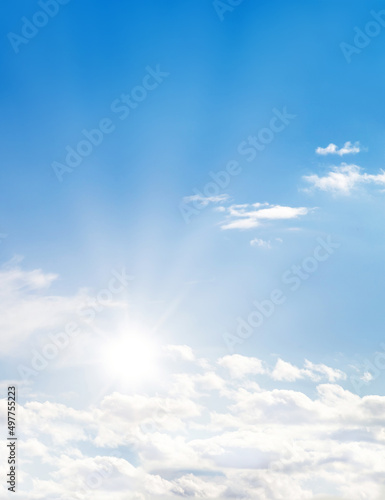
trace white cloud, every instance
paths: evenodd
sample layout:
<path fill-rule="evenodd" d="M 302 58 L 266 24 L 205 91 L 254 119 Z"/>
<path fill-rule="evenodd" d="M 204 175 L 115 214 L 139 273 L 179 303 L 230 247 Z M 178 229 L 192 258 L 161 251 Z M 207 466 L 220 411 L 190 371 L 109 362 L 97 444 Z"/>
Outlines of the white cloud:
<path fill-rule="evenodd" d="M 219 204 L 223 203 L 229 199 L 229 195 L 228 194 L 224 194 L 212 196 L 204 196 L 200 194 L 196 194 L 196 195 L 187 196 L 182 199 L 186 203 L 194 202 L 198 203 L 200 207 L 205 207 L 212 203 L 213 204 Z"/>
<path fill-rule="evenodd" d="M 365 382 L 370 382 L 374 378 L 372 374 L 370 372 L 366 372 L 359 378 Z"/>
<path fill-rule="evenodd" d="M 285 361 L 278 359 L 274 369 L 269 373 L 274 380 L 283 381 L 287 381 L 291 382 L 296 380 L 308 378 L 314 381 L 321 381 L 323 378 L 330 382 L 335 382 L 339 380 L 345 380 L 347 377 L 345 373 L 340 370 L 331 368 L 323 364 L 315 364 L 305 359 L 304 367 L 300 368 Z"/>
<path fill-rule="evenodd" d="M 266 372 L 263 366 L 262 361 L 256 358 L 248 357 L 236 354 L 226 356 L 218 360 L 218 364 L 223 367 L 229 370 L 231 377 L 236 378 L 241 378 L 249 374 L 262 374 Z"/>
<path fill-rule="evenodd" d="M 286 362 L 279 358 L 275 367 L 272 373 L 271 372 L 271 377 L 275 380 L 284 381 L 282 380 L 289 381 L 294 381 L 303 378 L 304 374 L 302 370 L 295 366 L 290 363 Z"/>
<path fill-rule="evenodd" d="M 113 497 L 119 500 L 170 500 L 185 497 L 219 500 L 230 498 L 273 500 L 293 499 L 300 500 L 320 499 L 381 500 L 382 489 L 385 397 L 375 395 L 360 397 L 331 382 L 344 379 L 342 371 L 306 360 L 302 369 L 279 358 L 272 371 L 260 360 L 249 356 L 233 355 L 221 358 L 210 372 L 204 371 L 196 360 L 197 371 L 193 373 L 174 373 L 173 378 L 186 381 L 171 388 L 169 383 L 157 394 L 123 394 L 117 391 L 81 410 L 57 403 L 29 401 L 18 408 L 20 449 L 19 474 L 20 498 L 47 500 L 54 498 L 72 498 L 75 490 L 77 500 L 103 500 L 110 495 L 113 483 Z M 303 377 L 317 384 L 320 379 L 327 379 L 329 383 L 316 385 L 306 394 L 293 387 L 282 389 L 271 387 L 275 378 L 287 382 Z M 268 389 L 252 381 L 257 376 L 262 379 L 268 375 Z M 195 388 L 191 394 L 186 394 L 185 388 L 189 383 Z M 5 463 L 5 449 L 0 449 L 0 462 Z M 7 402 L 3 398 L 0 410 L 3 415 Z M 0 494 L 5 497 L 6 490 L 1 485 Z"/>
<path fill-rule="evenodd" d="M 232 205 L 227 210 L 227 219 L 222 223 L 221 227 L 223 230 L 234 229 L 251 229 L 259 226 L 264 222 L 271 221 L 297 219 L 301 216 L 307 215 L 311 209 L 304 207 L 292 207 L 276 205 L 271 205 L 267 203 L 256 203 L 254 204 Z"/>
<path fill-rule="evenodd" d="M 315 364 L 309 361 L 310 360 L 305 360 L 304 368 L 312 374 L 311 376 L 313 380 L 317 381 L 321 379 L 322 376 L 325 376 L 328 381 L 333 383 L 339 380 L 345 380 L 347 377 L 343 371 L 336 369 L 331 368 L 324 364 Z"/>
<path fill-rule="evenodd" d="M 385 187 L 385 171 L 382 171 L 378 174 L 374 175 L 365 173 L 361 167 L 353 164 L 350 165 L 343 163 L 340 167 L 334 166 L 328 174 L 322 177 L 315 174 L 303 177 L 304 180 L 310 184 L 312 188 L 315 188 L 320 190 L 349 195 L 354 189 L 363 184 L 372 184 Z"/>
<path fill-rule="evenodd" d="M 17 267 L 10 268 L 6 267 L 0 270 L 0 296 L 1 300 L 0 311 L 0 333 L 2 340 L 0 348 L 0 353 L 7 353 L 18 348 L 20 343 L 27 339 L 33 332 L 58 327 L 70 312 L 77 309 L 81 302 L 81 296 L 63 297 L 48 295 L 44 293 L 58 276 L 51 274 L 44 274 L 41 270 L 25 271 Z"/>
<path fill-rule="evenodd" d="M 52 294 L 49 289 L 57 278 L 57 274 L 45 273 L 40 269 L 28 271 L 21 268 L 18 260 L 0 268 L 0 334 L 2 341 L 0 345 L 0 354 L 21 354 L 24 348 L 30 348 L 27 342 L 35 333 L 40 335 L 40 340 L 43 341 L 43 335 L 50 333 L 57 333 L 69 322 L 77 321 L 84 326 L 84 332 L 88 329 L 80 314 L 81 310 L 95 307 L 94 311 L 126 307 L 125 303 L 114 297 L 106 302 L 101 303 L 85 289 L 78 290 L 75 294 L 66 296 Z"/>
<path fill-rule="evenodd" d="M 269 240 L 265 240 L 257 238 L 254 238 L 254 239 L 250 241 L 250 245 L 256 247 L 264 248 L 269 250 L 273 248 L 273 245 L 271 241 Z M 283 242 L 282 238 L 275 238 L 275 241 L 280 244 L 284 243 Z"/>
<path fill-rule="evenodd" d="M 195 360 L 195 356 L 193 351 L 191 347 L 190 346 L 182 345 L 168 345 L 163 349 L 175 358 L 179 358 L 186 361 L 193 361 Z"/>
<path fill-rule="evenodd" d="M 320 155 L 336 154 L 342 156 L 348 154 L 358 154 L 361 150 L 359 142 L 356 142 L 353 144 L 349 141 L 344 144 L 344 146 L 339 149 L 335 144 L 331 143 L 325 148 L 317 147 L 316 153 Z"/>
<path fill-rule="evenodd" d="M 254 239 L 250 241 L 250 245 L 253 246 L 261 247 L 263 248 L 270 249 L 272 248 L 271 243 L 271 241 L 267 241 L 262 239 L 254 238 Z"/>

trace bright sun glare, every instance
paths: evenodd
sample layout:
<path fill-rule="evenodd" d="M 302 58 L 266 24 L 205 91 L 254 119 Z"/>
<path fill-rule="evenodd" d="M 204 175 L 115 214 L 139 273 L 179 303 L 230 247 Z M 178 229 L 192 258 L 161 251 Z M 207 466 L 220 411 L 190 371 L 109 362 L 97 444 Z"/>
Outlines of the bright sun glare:
<path fill-rule="evenodd" d="M 104 365 L 106 370 L 110 376 L 124 380 L 140 381 L 148 378 L 154 371 L 154 347 L 149 341 L 142 336 L 137 334 L 122 335 L 117 339 L 113 339 L 103 350 L 103 355 Z"/>

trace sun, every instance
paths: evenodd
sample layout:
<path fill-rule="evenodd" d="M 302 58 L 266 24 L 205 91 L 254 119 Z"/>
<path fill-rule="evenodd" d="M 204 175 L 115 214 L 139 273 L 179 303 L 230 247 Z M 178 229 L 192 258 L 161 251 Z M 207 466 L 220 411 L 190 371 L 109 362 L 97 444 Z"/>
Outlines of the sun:
<path fill-rule="evenodd" d="M 144 335 L 125 333 L 107 343 L 103 348 L 102 357 L 104 369 L 111 378 L 118 378 L 124 381 L 142 381 L 152 377 L 154 372 L 155 356 L 154 345 Z"/>

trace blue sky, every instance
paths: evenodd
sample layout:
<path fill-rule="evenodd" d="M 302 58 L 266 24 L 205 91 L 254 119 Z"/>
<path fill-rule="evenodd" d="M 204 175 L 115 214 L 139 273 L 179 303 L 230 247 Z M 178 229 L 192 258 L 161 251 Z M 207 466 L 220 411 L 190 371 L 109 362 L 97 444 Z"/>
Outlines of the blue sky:
<path fill-rule="evenodd" d="M 316 392 L 346 390 L 364 404 L 366 395 L 383 402 L 383 323 L 382 307 L 385 239 L 382 233 L 384 206 L 384 75 L 383 58 L 385 29 L 373 13 L 383 12 L 381 2 L 333 1 L 312 2 L 244 1 L 142 2 L 48 2 L 55 14 L 21 42 L 25 27 L 45 5 L 45 1 L 2 5 L 0 51 L 2 58 L 1 100 L 3 116 L 0 139 L 3 162 L 0 184 L 0 242 L 3 307 L 1 380 L 19 380 L 22 411 L 39 413 L 37 405 L 63 405 L 63 412 L 82 411 L 76 424 L 96 418 L 91 412 L 119 406 L 125 398 L 153 397 L 162 392 L 172 398 L 184 391 L 186 408 L 176 418 L 195 418 L 200 410 L 189 406 L 189 387 L 209 378 L 213 392 L 202 407 L 215 413 L 226 410 L 222 400 L 251 389 L 258 381 L 267 391 L 291 390 L 317 401 Z M 165 461 L 164 481 L 178 481 L 165 489 L 159 498 L 174 498 L 175 494 L 199 496 L 200 487 L 214 497 L 278 499 L 286 487 L 297 498 L 377 498 L 381 482 L 368 482 L 365 490 L 349 489 L 328 470 L 310 485 L 300 475 L 288 484 L 283 473 L 275 492 L 262 485 L 258 491 L 245 484 L 240 492 L 222 491 L 216 482 L 200 486 L 195 460 L 184 450 L 184 467 L 192 476 L 170 479 L 176 466 Z M 31 367 L 31 359 L 73 320 L 85 334 L 72 340 L 38 373 L 25 380 L 20 375 L 20 365 Z M 255 311 L 254 301 L 270 300 L 275 289 L 286 299 L 256 327 L 249 324 L 247 338 L 240 339 L 236 329 Z M 99 142 L 75 169 L 65 163 L 69 148 L 76 151 L 88 132 L 103 124 L 109 130 Z M 41 466 L 38 473 L 49 482 L 38 484 L 30 498 L 62 498 L 66 486 Z M 146 452 L 143 440 L 126 454 L 149 475 L 158 470 L 157 451 Z M 289 281 L 295 265 L 315 267 L 292 291 Z M 98 428 L 90 442 L 102 449 L 107 430 Z M 30 430 L 27 453 L 45 441 Z M 205 439 L 197 422 L 186 431 L 192 439 Z M 123 352 L 125 369 L 113 374 L 114 358 Z M 130 96 L 128 117 L 122 118 L 123 95 Z M 97 453 L 80 447 L 83 460 L 94 460 Z M 227 457 L 230 462 L 250 455 L 232 450 Z M 136 499 L 154 498 L 154 491 L 138 491 Z M 162 437 L 171 446 L 172 421 Z M 179 375 L 187 385 L 169 389 Z M 369 418 L 366 413 L 360 422 L 350 423 L 354 431 Z M 324 259 L 314 260 L 321 243 Z M 324 247 L 329 240 L 336 246 L 328 253 Z M 247 149 L 254 136 L 258 150 Z M 223 174 L 226 168 L 238 169 L 235 175 Z M 123 285 L 115 276 L 131 276 Z M 67 170 L 57 175 L 57 162 Z M 221 172 L 218 186 L 211 178 Z M 215 472 L 224 465 L 218 460 Z"/>

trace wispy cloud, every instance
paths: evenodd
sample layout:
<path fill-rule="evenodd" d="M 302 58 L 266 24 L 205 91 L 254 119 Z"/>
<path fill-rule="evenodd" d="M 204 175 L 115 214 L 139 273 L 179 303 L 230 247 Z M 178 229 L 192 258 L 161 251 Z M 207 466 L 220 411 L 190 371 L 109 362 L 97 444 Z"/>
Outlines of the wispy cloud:
<path fill-rule="evenodd" d="M 320 155 L 324 155 L 335 154 L 341 156 L 348 154 L 356 154 L 360 152 L 361 148 L 359 142 L 356 142 L 353 144 L 349 141 L 344 144 L 344 147 L 338 148 L 336 144 L 330 143 L 326 148 L 318 147 L 317 146 L 316 153 Z"/>
<path fill-rule="evenodd" d="M 111 299 L 101 298 L 90 293 L 89 289 L 83 288 L 71 295 L 61 295 L 50 293 L 50 288 L 58 276 L 51 273 L 46 273 L 39 269 L 29 271 L 24 269 L 19 264 L 21 259 L 16 259 L 0 268 L 0 333 L 2 341 L 0 347 L 0 354 L 17 353 L 36 332 L 41 338 L 48 333 L 59 331 L 69 322 L 76 320 L 86 329 L 88 324 L 85 319 L 90 317 L 90 313 L 106 309 L 121 309 L 125 307 L 124 301 L 119 301 L 111 292 Z M 115 277 L 112 277 L 114 284 L 119 284 Z"/>
<path fill-rule="evenodd" d="M 271 240 L 265 240 L 257 238 L 255 238 L 250 241 L 250 245 L 254 247 L 257 247 L 267 249 L 269 250 L 273 248 L 273 242 L 272 244 Z M 282 242 L 284 241 L 280 238 L 275 238 L 275 241 L 280 244 L 284 243 Z"/>
<path fill-rule="evenodd" d="M 206 196 L 199 194 L 194 194 L 196 195 L 187 196 L 183 198 L 183 202 L 186 203 L 196 203 L 201 207 L 205 207 L 209 205 L 210 204 L 221 204 L 229 200 L 229 196 L 228 194 L 224 194 L 212 196 Z"/>
<path fill-rule="evenodd" d="M 268 221 L 296 219 L 301 216 L 307 215 L 311 209 L 304 207 L 294 207 L 275 205 L 271 205 L 268 203 L 255 203 L 253 204 L 233 205 L 227 208 L 227 219 L 222 223 L 221 227 L 223 230 L 234 229 L 251 229 L 259 226 L 264 222 Z"/>
<path fill-rule="evenodd" d="M 273 368 L 268 367 L 268 365 L 261 360 L 257 358 L 235 354 L 223 357 L 218 360 L 218 364 L 228 370 L 231 378 L 238 379 L 251 375 L 264 375 L 276 381 L 292 382 L 302 379 L 309 379 L 314 382 L 318 382 L 324 380 L 334 383 L 339 380 L 346 380 L 347 376 L 343 371 L 328 366 L 324 364 L 316 364 L 306 359 L 302 368 L 301 368 L 279 358 Z"/>
<path fill-rule="evenodd" d="M 323 364 L 315 364 L 307 360 L 306 360 L 303 368 L 298 367 L 279 358 L 274 369 L 270 374 L 273 379 L 279 381 L 286 381 L 290 382 L 307 378 L 313 381 L 319 381 L 325 378 L 330 382 L 335 382 L 338 380 L 344 380 L 347 378 L 345 373 L 340 370 L 334 369 Z"/>
<path fill-rule="evenodd" d="M 249 242 L 251 246 L 259 247 L 267 249 L 271 249 L 272 247 L 270 239 L 269 241 L 268 241 L 261 239 L 255 238 Z"/>
<path fill-rule="evenodd" d="M 385 186 L 385 171 L 381 170 L 379 174 L 374 175 L 365 173 L 361 167 L 350 163 L 350 165 L 343 163 L 340 167 L 335 166 L 324 176 L 320 176 L 316 174 L 305 176 L 302 178 L 311 185 L 311 188 L 326 191 L 343 194 L 350 194 L 357 186 L 364 184 L 372 184 L 381 186 Z"/>

